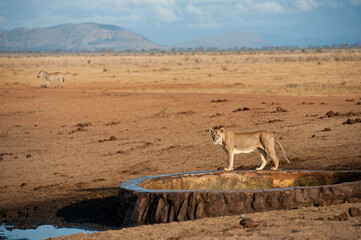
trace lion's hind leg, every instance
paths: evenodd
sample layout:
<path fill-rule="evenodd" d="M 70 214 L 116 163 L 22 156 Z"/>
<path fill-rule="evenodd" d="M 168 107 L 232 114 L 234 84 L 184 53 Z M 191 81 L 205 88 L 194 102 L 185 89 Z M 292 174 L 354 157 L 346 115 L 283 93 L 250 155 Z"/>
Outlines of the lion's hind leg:
<path fill-rule="evenodd" d="M 269 151 L 268 154 L 273 161 L 274 163 L 274 167 L 271 168 L 271 170 L 275 170 L 274 171 L 278 169 L 279 165 L 279 159 L 276 154 L 274 150 L 273 151 Z"/>
<path fill-rule="evenodd" d="M 258 149 L 260 154 L 261 160 L 262 162 L 260 167 L 256 168 L 256 170 L 263 170 L 267 163 L 266 157 L 267 159 L 267 154 L 263 149 L 259 148 Z"/>

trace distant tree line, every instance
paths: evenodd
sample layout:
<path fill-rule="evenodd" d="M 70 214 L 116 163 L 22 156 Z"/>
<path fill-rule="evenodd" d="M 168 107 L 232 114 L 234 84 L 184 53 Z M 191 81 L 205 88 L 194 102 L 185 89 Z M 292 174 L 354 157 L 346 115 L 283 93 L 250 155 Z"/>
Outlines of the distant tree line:
<path fill-rule="evenodd" d="M 64 49 L 48 50 L 50 49 L 42 50 L 37 49 L 35 50 L 20 50 L 22 49 L 14 50 L 0 49 L 0 53 L 154 53 L 163 53 L 163 54 L 172 52 L 172 53 L 195 52 L 225 52 L 238 51 L 238 52 L 262 50 L 266 51 L 277 50 L 292 50 L 315 49 L 360 49 L 360 43 L 349 44 L 345 43 L 343 44 L 336 44 L 319 46 L 315 45 L 310 45 L 304 48 L 297 46 L 267 46 L 260 48 L 235 47 L 226 49 L 222 49 L 214 47 L 205 48 L 201 46 L 196 48 L 169 48 L 165 47 L 163 48 L 143 49 L 139 50 L 137 49 L 115 50 L 111 48 L 106 48 L 87 50 L 68 49 Z"/>

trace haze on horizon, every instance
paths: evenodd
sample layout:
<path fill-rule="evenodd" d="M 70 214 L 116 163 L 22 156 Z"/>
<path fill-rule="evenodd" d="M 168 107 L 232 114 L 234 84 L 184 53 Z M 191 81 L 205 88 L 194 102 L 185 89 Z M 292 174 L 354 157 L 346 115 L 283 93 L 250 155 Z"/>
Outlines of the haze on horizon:
<path fill-rule="evenodd" d="M 97 1 L 81 0 L 76 1 L 68 0 L 59 1 L 39 0 L 20 0 L 16 1 L 0 0 L 0 30 L 8 30 L 18 27 L 24 27 L 30 29 L 38 27 L 48 27 L 66 23 L 74 23 L 91 22 L 115 25 L 138 33 L 158 44 L 166 46 L 228 31 L 235 29 L 243 28 L 254 32 L 273 44 L 284 45 L 287 38 L 290 44 L 294 39 L 296 44 L 308 44 L 314 39 L 319 39 L 327 41 L 338 40 L 353 43 L 361 41 L 361 0 L 296 0 L 292 1 L 284 0 L 187 0 L 183 1 L 169 0 L 101 0 Z"/>

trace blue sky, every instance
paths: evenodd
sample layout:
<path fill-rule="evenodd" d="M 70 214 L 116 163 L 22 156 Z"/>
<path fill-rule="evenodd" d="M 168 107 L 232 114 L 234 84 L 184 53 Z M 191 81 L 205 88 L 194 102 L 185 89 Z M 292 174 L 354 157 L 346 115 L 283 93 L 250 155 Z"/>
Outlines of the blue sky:
<path fill-rule="evenodd" d="M 113 24 L 136 32 L 161 45 L 169 45 L 240 28 L 244 28 L 254 32 L 267 39 L 277 41 L 284 39 L 349 39 L 353 41 L 361 41 L 361 0 L 227 0 L 186 0 L 182 1 L 170 0 L 35 0 L 0 0 L 0 30 L 7 30 L 19 27 L 25 27 L 29 29 L 36 27 L 46 27 L 66 23 L 95 22 L 105 24 Z"/>

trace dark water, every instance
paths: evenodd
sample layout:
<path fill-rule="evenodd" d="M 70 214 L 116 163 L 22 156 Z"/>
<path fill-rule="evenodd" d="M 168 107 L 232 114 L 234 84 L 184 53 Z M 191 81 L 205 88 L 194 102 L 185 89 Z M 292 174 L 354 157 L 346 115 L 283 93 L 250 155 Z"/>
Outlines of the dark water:
<path fill-rule="evenodd" d="M 93 231 L 76 228 L 58 228 L 51 225 L 45 225 L 39 226 L 35 229 L 29 229 L 21 230 L 23 229 L 18 229 L 8 230 L 12 228 L 11 227 L 4 224 L 0 225 L 0 239 L 19 240 L 39 240 L 46 239 L 52 237 L 58 237 L 62 236 L 75 234 L 80 233 L 92 233 L 97 231 Z"/>

